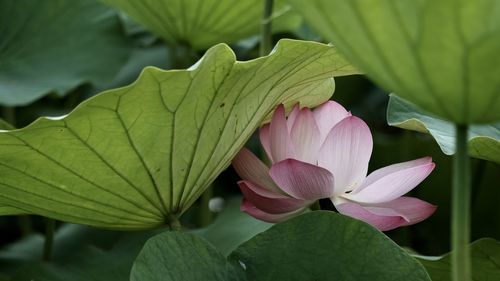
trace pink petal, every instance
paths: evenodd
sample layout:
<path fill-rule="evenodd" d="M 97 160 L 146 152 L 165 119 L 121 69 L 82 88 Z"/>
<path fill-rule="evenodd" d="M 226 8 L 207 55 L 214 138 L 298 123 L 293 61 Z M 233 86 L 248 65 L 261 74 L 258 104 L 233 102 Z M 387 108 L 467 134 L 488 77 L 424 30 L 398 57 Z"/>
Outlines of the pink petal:
<path fill-rule="evenodd" d="M 411 197 L 401 197 L 393 201 L 381 204 L 376 204 L 362 205 L 354 202 L 346 201 L 342 203 L 335 203 L 336 200 L 333 200 L 337 210 L 341 213 L 366 222 L 382 231 L 390 230 L 399 227 L 417 223 L 427 218 L 436 210 L 436 206 L 430 204 L 424 201 Z"/>
<path fill-rule="evenodd" d="M 233 167 L 240 177 L 244 180 L 251 181 L 260 186 L 276 193 L 280 194 L 284 194 L 274 182 L 269 175 L 269 168 L 249 150 L 243 147 L 235 157 L 232 162 Z"/>
<path fill-rule="evenodd" d="M 432 163 L 432 157 L 424 157 L 415 160 L 403 162 L 395 164 L 390 165 L 376 170 L 369 174 L 361 186 L 356 189 L 355 193 L 359 192 L 359 191 L 380 179 L 390 174 L 398 171 Z"/>
<path fill-rule="evenodd" d="M 431 173 L 435 166 L 429 157 L 416 160 L 389 166 L 378 170 L 372 173 L 363 184 L 352 192 L 344 196 L 344 197 L 357 202 L 370 203 L 379 203 L 391 201 L 400 197 L 414 188 L 419 184 Z"/>
<path fill-rule="evenodd" d="M 311 111 L 307 108 L 302 108 L 299 112 L 296 117 L 290 134 L 294 149 L 295 153 L 295 159 L 313 164 L 317 164 L 317 156 L 319 148 L 320 142 L 320 133 L 315 121 L 314 117 Z"/>
<path fill-rule="evenodd" d="M 335 205 L 336 208 L 340 213 L 354 218 L 365 222 L 382 231 L 385 231 L 393 229 L 403 225 L 407 222 L 400 216 L 387 216 L 377 215 L 370 212 L 357 203 L 348 202 Z"/>
<path fill-rule="evenodd" d="M 299 113 L 300 109 L 298 102 L 297 104 L 295 104 L 292 110 L 288 116 L 287 121 L 287 126 L 290 132 L 294 125 L 296 119 Z"/>
<path fill-rule="evenodd" d="M 338 124 L 334 126 L 326 138 L 319 152 L 318 159 L 319 166 L 324 167 L 335 175 L 335 183 L 336 195 L 340 194 L 353 189 L 358 186 L 364 181 L 368 168 L 368 164 L 372 151 L 373 144 L 370 130 L 363 120 L 354 116 L 343 118 Z"/>
<path fill-rule="evenodd" d="M 318 166 L 292 159 L 287 159 L 272 165 L 269 173 L 274 182 L 284 191 L 295 198 L 307 200 L 316 200 L 329 197 L 333 195 L 334 187 L 334 176 L 327 170 Z"/>
<path fill-rule="evenodd" d="M 297 215 L 307 210 L 307 208 L 303 208 L 292 212 L 277 214 L 270 214 L 263 211 L 259 209 L 246 199 L 243 199 L 240 209 L 253 217 L 266 222 L 275 223 L 282 221 Z"/>
<path fill-rule="evenodd" d="M 320 131 L 321 136 L 320 143 L 323 143 L 326 137 L 332 128 L 339 122 L 343 119 L 351 115 L 345 108 L 336 102 L 332 101 L 329 101 L 316 108 L 313 112 L 316 123 Z"/>
<path fill-rule="evenodd" d="M 278 107 L 274 113 L 270 125 L 270 151 L 272 156 L 273 162 L 278 162 L 288 158 L 293 158 L 294 154 L 291 140 L 287 126 L 287 122 L 285 116 L 285 108 L 281 103 Z"/>
<path fill-rule="evenodd" d="M 285 195 L 277 194 L 256 185 L 249 181 L 239 181 L 238 184 L 245 198 L 249 201 L 255 206 L 259 209 L 265 212 L 272 214 L 277 214 L 291 212 L 305 207 L 311 203 L 307 201 L 293 198 Z"/>
<path fill-rule="evenodd" d="M 274 162 L 271 151 L 270 144 L 270 135 L 269 130 L 270 132 L 270 125 L 268 124 L 266 124 L 262 126 L 259 132 L 261 144 L 265 151 L 268 157 L 271 162 Z"/>
<path fill-rule="evenodd" d="M 373 205 L 375 206 L 365 207 L 368 210 L 376 214 L 379 211 L 375 209 L 389 209 L 403 217 L 405 221 L 404 225 L 410 225 L 415 224 L 424 220 L 434 213 L 438 206 L 436 206 L 424 201 L 417 198 L 411 197 L 405 197 L 403 196 L 392 201 L 384 203 Z"/>

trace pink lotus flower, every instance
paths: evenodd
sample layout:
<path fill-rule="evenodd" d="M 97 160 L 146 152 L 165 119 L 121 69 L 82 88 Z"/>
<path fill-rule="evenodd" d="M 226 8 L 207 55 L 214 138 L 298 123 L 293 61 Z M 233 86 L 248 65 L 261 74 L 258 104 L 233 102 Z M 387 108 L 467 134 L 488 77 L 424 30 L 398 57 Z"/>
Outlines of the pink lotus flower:
<path fill-rule="evenodd" d="M 403 195 L 414 188 L 429 175 L 435 166 L 430 156 L 381 168 L 367 176 L 368 165 L 373 145 L 370 130 L 363 120 L 352 115 L 336 102 L 330 101 L 313 110 L 296 106 L 286 119 L 284 106 L 280 105 L 275 112 L 270 123 L 263 126 L 260 131 L 260 140 L 272 164 L 269 168 L 247 149 L 243 148 L 233 160 L 233 167 L 242 179 L 238 184 L 244 195 L 241 209 L 257 219 L 270 222 L 278 222 L 301 213 L 317 200 L 324 198 L 330 198 L 337 210 L 341 213 L 364 221 L 383 231 L 417 223 L 427 218 L 435 211 L 436 207 L 424 201 Z"/>

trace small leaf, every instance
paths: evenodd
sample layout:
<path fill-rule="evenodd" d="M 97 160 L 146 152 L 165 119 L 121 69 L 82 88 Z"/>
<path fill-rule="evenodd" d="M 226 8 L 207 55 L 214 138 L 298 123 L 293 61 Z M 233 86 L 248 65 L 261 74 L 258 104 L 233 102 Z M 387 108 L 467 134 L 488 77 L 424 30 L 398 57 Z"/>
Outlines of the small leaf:
<path fill-rule="evenodd" d="M 110 9 L 94 0 L 1 0 L 0 5 L 0 61 L 0 104 L 12 106 L 25 105 L 49 93 L 54 92 L 61 96 L 81 84 L 90 82 L 99 84 L 111 80 L 126 61 L 132 49 L 132 44 L 126 39 L 122 33 L 119 19 Z"/>
<path fill-rule="evenodd" d="M 136 82 L 129 86 L 105 92 L 84 102 L 68 115 L 56 118 L 42 118 L 23 129 L 0 132 L 0 178 L 0 203 L 33 213 L 60 220 L 108 228 L 127 229 L 149 228 L 164 224 L 166 217 L 173 215 L 179 216 L 198 198 L 215 177 L 229 165 L 231 160 L 265 118 L 281 102 L 289 108 L 299 101 L 305 106 L 314 106 L 325 101 L 331 96 L 334 86 L 332 76 L 352 74 L 356 71 L 339 56 L 334 47 L 312 42 L 282 40 L 269 56 L 245 62 L 236 62 L 234 54 L 227 45 L 221 44 L 211 48 L 199 62 L 189 70 L 164 71 L 156 68 L 146 68 Z"/>
<path fill-rule="evenodd" d="M 188 280 L 205 280 L 209 281 L 244 280 L 241 273 L 227 261 L 225 257 L 206 241 L 192 234 L 176 232 L 166 232 L 153 237 L 148 241 L 135 261 L 131 273 L 130 281 L 155 281 L 160 280 L 165 281 Z"/>
<path fill-rule="evenodd" d="M 472 270 L 472 280 L 491 281 L 496 280 L 500 280 L 500 243 L 494 239 L 488 238 L 483 238 L 472 243 L 470 247 Z M 421 256 L 417 256 L 419 260 L 426 268 L 433 281 L 447 281 L 451 280 L 451 252 L 438 259 L 431 259 Z"/>
<path fill-rule="evenodd" d="M 500 44 L 500 2 L 493 0 L 470 1 L 464 0 L 424 0 L 420 1 L 410 0 L 315 0 L 309 1 L 289 0 L 315 30 L 327 39 L 332 41 L 348 58 L 378 84 L 434 114 L 450 121 L 463 124 L 496 122 L 500 120 L 500 57 L 498 53 Z"/>
<path fill-rule="evenodd" d="M 248 280 L 349 280 L 379 280 L 383 281 L 398 280 L 430 280 L 422 265 L 382 233 L 365 223 L 333 212 L 314 211 L 278 224 L 241 245 L 228 257 L 236 264 L 241 264 L 245 270 Z"/>
<path fill-rule="evenodd" d="M 142 1 L 113 0 L 100 0 L 121 10 L 156 34 L 172 44 L 187 44 L 196 49 L 205 49 L 210 46 L 221 42 L 230 43 L 260 33 L 261 21 L 264 1 L 258 0 L 240 0 L 236 2 L 232 0 L 152 0 Z M 302 22 L 299 16 L 290 12 L 288 6 L 281 0 L 277 0 L 275 6 L 275 14 L 280 15 L 273 20 L 273 30 L 295 29 Z"/>
<path fill-rule="evenodd" d="M 413 104 L 391 93 L 387 111 L 387 120 L 389 125 L 430 134 L 437 142 L 444 153 L 450 155 L 455 154 L 455 125 L 448 121 L 443 120 L 429 113 L 424 111 Z M 488 125 L 471 125 L 469 129 L 469 147 L 471 156 L 495 162 L 500 164 L 500 123 Z"/>

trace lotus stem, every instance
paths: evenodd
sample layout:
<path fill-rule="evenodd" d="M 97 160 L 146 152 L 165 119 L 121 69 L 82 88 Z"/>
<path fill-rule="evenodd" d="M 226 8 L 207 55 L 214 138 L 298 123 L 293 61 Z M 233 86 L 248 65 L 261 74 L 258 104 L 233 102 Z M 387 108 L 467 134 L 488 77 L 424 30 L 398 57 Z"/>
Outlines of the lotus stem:
<path fill-rule="evenodd" d="M 198 214 L 199 225 L 200 227 L 204 227 L 210 224 L 213 220 L 213 214 L 209 208 L 209 202 L 211 198 L 212 200 L 213 194 L 213 185 L 210 185 L 204 192 L 200 198 L 200 206 Z"/>
<path fill-rule="evenodd" d="M 171 231 L 182 231 L 182 226 L 179 220 L 175 214 L 169 214 L 167 218 L 167 223 L 170 228 Z"/>
<path fill-rule="evenodd" d="M 47 262 L 51 260 L 52 256 L 52 252 L 54 240 L 55 224 L 56 224 L 54 219 L 46 218 L 45 223 L 45 237 L 43 255 L 43 261 Z"/>
<path fill-rule="evenodd" d="M 273 4 L 274 0 L 263 0 L 264 2 L 263 16 L 262 18 L 261 33 L 260 56 L 264 56 L 268 55 L 272 48 L 272 20 Z"/>
<path fill-rule="evenodd" d="M 453 163 L 453 180 L 452 203 L 452 230 L 451 234 L 452 246 L 452 275 L 454 281 L 467 281 L 471 280 L 471 270 L 470 255 L 468 245 L 470 241 L 470 203 L 471 198 L 470 183 L 470 161 L 468 155 L 467 137 L 468 125 L 456 125 L 456 152 Z"/>
<path fill-rule="evenodd" d="M 15 127 L 16 125 L 16 112 L 15 107 L 11 107 L 5 106 L 3 107 L 2 108 L 2 115 L 5 121 L 9 123 L 11 125 Z"/>

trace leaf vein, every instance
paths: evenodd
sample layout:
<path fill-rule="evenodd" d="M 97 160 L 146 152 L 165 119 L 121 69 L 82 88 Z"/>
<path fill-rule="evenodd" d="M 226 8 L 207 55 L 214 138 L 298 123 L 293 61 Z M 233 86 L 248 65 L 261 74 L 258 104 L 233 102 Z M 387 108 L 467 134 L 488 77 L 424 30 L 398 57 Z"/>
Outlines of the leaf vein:
<path fill-rule="evenodd" d="M 121 173 L 105 159 L 91 146 L 84 140 L 64 121 L 65 128 L 67 128 L 70 133 L 77 139 L 104 164 L 107 166 L 117 175 L 140 194 L 155 208 L 162 213 L 161 209 L 147 196 L 145 195 L 139 187 L 134 184 L 126 177 Z M 131 203 L 135 206 L 141 209 L 146 209 L 142 206 L 135 202 L 125 198 L 127 197 L 118 196 L 121 198 Z M 108 190 L 104 188 L 96 185 L 96 187 L 106 190 Z M 78 175 L 77 173 L 73 171 L 74 175 Z M 147 210 L 147 211 L 152 213 L 152 210 Z"/>

